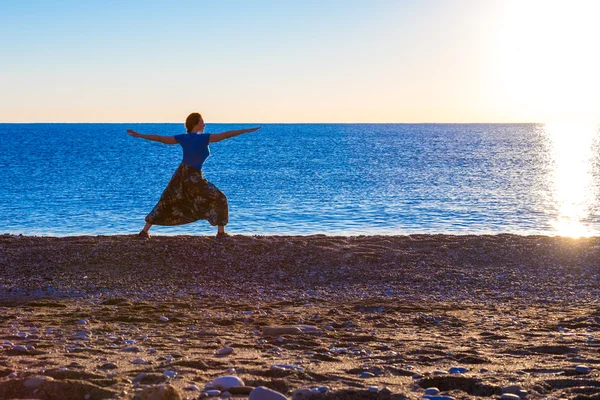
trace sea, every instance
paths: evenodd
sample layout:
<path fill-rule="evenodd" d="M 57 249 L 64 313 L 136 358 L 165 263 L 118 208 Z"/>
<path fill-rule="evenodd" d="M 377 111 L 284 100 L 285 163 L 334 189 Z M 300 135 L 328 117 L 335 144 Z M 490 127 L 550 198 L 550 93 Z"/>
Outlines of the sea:
<path fill-rule="evenodd" d="M 600 133 L 598 125 L 570 124 L 305 124 L 207 124 L 206 134 L 262 125 L 260 130 L 210 145 L 211 155 L 203 166 L 204 176 L 228 196 L 230 234 L 257 235 L 314 235 L 500 234 L 543 235 L 580 237 L 600 235 Z M 51 123 L 17 124 L 0 124 L 0 233 L 47 236 L 136 234 L 144 225 L 144 217 L 151 211 L 181 161 L 183 153 L 179 145 L 165 145 L 128 136 L 126 129 L 167 136 L 186 133 L 182 123 Z M 204 220 L 175 227 L 153 226 L 152 235 L 212 235 L 217 231 Z"/>

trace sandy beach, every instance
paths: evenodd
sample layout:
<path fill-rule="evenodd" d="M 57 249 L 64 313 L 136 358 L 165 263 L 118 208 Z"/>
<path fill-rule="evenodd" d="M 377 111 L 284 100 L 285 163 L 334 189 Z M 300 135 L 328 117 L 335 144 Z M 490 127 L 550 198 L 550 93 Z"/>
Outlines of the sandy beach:
<path fill-rule="evenodd" d="M 401 236 L 236 236 L 226 239 L 190 236 L 156 236 L 147 241 L 130 236 L 40 237 L 1 235 L 0 240 L 0 399 L 200 398 L 218 390 L 220 397 L 248 398 L 255 387 L 264 386 L 293 399 L 385 399 L 457 398 L 600 399 L 600 238 L 577 239 L 510 235 L 478 236 L 421 235 Z M 241 382 L 228 390 L 211 381 L 222 376 L 237 376 Z"/>

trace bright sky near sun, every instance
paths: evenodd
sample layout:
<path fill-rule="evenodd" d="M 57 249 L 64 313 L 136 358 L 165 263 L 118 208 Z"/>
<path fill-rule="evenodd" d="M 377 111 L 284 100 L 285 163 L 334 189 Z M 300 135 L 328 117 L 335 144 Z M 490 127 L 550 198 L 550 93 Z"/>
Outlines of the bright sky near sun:
<path fill-rule="evenodd" d="M 189 112 L 200 111 L 208 122 L 544 122 L 558 120 L 600 122 L 600 56 L 596 42 L 600 35 L 600 1 L 590 0 L 378 0 L 164 1 L 0 1 L 0 122 L 181 122 Z"/>

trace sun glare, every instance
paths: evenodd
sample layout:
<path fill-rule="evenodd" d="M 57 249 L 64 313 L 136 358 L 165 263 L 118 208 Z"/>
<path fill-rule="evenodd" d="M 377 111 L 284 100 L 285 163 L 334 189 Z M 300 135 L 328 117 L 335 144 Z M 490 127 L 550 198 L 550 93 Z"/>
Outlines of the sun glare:
<path fill-rule="evenodd" d="M 553 167 L 550 182 L 552 189 L 552 194 L 556 207 L 557 217 L 553 224 L 556 232 L 559 236 L 576 237 L 591 236 L 590 228 L 584 223 L 590 214 L 590 210 L 594 203 L 596 195 L 592 176 L 593 153 L 592 148 L 594 140 L 598 133 L 598 126 L 593 124 L 554 123 L 545 125 L 545 132 L 551 144 Z"/>
<path fill-rule="evenodd" d="M 600 53 L 596 50 L 600 29 L 597 18 L 600 13 L 600 2 L 589 0 L 558 1 L 554 0 L 506 0 L 497 12 L 496 42 L 492 45 L 494 56 L 494 81 L 499 102 L 511 110 L 511 115 L 520 115 L 529 122 L 559 120 L 600 122 L 600 74 Z"/>

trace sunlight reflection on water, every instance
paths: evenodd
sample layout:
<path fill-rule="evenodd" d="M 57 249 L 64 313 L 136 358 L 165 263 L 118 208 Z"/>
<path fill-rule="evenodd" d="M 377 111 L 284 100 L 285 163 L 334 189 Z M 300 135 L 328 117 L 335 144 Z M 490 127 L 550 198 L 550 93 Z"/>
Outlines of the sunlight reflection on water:
<path fill-rule="evenodd" d="M 553 198 L 556 207 L 557 219 L 552 223 L 557 235 L 572 237 L 585 237 L 593 234 L 587 222 L 591 217 L 597 193 L 593 178 L 593 170 L 595 158 L 594 145 L 598 138 L 599 129 L 597 125 L 589 124 L 582 124 L 562 123 L 560 124 L 546 124 L 543 129 L 549 140 L 553 168 L 549 177 Z"/>

